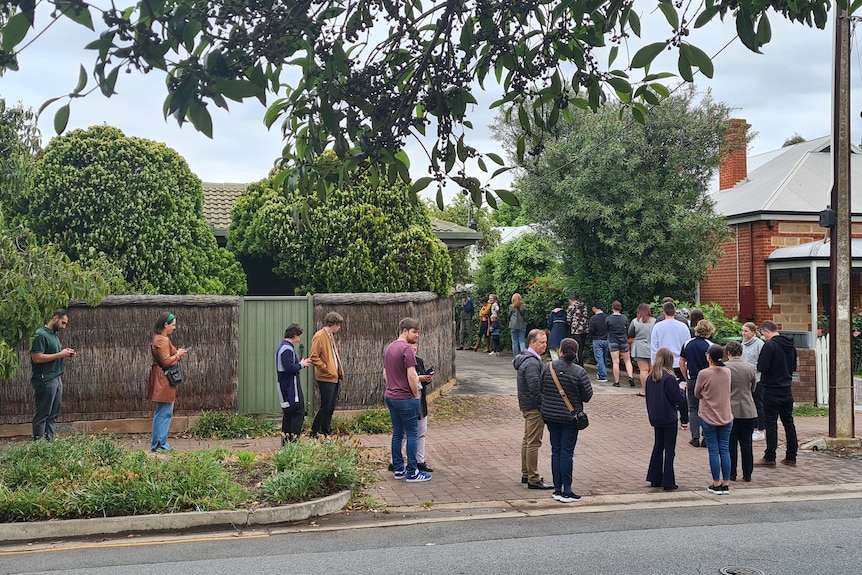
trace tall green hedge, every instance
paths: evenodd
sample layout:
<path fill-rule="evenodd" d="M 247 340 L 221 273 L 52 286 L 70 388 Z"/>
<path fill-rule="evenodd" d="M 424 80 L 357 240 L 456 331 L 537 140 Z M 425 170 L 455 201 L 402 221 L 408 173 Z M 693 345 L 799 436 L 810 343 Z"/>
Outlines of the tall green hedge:
<path fill-rule="evenodd" d="M 41 239 L 52 243 L 75 260 L 86 262 L 104 257 L 119 267 L 132 290 L 144 293 L 180 294 L 241 294 L 245 292 L 245 277 L 239 264 L 231 253 L 218 247 L 211 228 L 204 219 L 202 184 L 179 154 L 162 143 L 126 136 L 118 129 L 106 125 L 75 131 L 51 140 L 37 164 L 33 189 L 26 197 L 26 218 L 30 227 Z"/>

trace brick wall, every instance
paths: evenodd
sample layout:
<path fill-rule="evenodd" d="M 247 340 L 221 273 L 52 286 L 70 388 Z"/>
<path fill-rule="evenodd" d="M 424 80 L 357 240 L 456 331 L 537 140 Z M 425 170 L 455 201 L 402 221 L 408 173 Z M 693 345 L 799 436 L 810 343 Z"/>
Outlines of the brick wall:
<path fill-rule="evenodd" d="M 719 189 L 722 190 L 731 188 L 741 181 L 747 179 L 747 157 L 746 134 L 750 126 L 744 119 L 731 119 L 729 128 L 725 136 L 725 141 L 722 146 L 721 155 L 721 163 L 719 173 Z"/>
<path fill-rule="evenodd" d="M 810 306 L 809 287 L 807 282 L 780 283 L 773 286 L 773 308 L 767 306 L 767 283 L 765 259 L 776 249 L 821 240 L 827 233 L 812 216 L 812 221 L 761 221 L 732 225 L 734 239 L 720 246 L 723 255 L 716 266 L 708 271 L 700 287 L 700 301 L 718 303 L 729 317 L 739 316 L 741 321 L 753 321 L 758 324 L 767 319 L 776 322 L 780 329 L 810 330 Z M 743 286 L 749 286 L 754 292 L 754 317 L 741 317 L 738 289 Z M 860 279 L 853 277 L 854 306 L 860 304 Z M 852 236 L 862 238 L 862 222 L 852 225 Z M 822 308 L 823 294 L 819 293 L 818 299 Z"/>
<path fill-rule="evenodd" d="M 815 350 L 811 349 L 798 349 L 798 368 L 793 380 L 792 387 L 793 397 L 795 403 L 807 403 L 814 404 L 816 401 L 816 392 L 815 369 L 816 357 Z"/>

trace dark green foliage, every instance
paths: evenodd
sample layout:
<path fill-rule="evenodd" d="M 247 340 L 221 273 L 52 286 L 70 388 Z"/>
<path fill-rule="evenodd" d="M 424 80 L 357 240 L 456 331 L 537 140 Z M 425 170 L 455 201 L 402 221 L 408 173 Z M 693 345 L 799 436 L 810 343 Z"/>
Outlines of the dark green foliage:
<path fill-rule="evenodd" d="M 57 19 L 67 18 L 92 31 L 87 48 L 95 52 L 92 70 L 80 67 L 77 85 L 45 105 L 61 100 L 54 113 L 54 126 L 61 133 L 69 123 L 70 103 L 94 89 L 86 87 L 92 76 L 101 93 L 107 97 L 116 92 L 120 71 L 162 71 L 168 79 L 163 111 L 181 123 L 188 121 L 209 137 L 214 133 L 210 108 L 251 99 L 267 104 L 267 95 L 276 95 L 263 119 L 268 127 L 279 126 L 285 134 L 284 161 L 307 194 L 326 193 L 329 173 L 318 171 L 315 161 L 326 149 L 333 150 L 343 162 L 336 168 L 342 180 L 349 173 L 369 167 L 374 179 L 408 181 L 409 158 L 402 151 L 406 138 L 424 136 L 431 126 L 427 152 L 432 174 L 416 181 L 414 190 L 448 178 L 470 193 L 472 201 L 517 204 L 516 196 L 466 174 L 472 163 L 495 176 L 503 160 L 494 154 L 480 154 L 466 132 L 474 127 L 467 115 L 477 103 L 476 90 L 501 85 L 493 107 L 512 103 L 520 131 L 514 155 L 519 163 L 543 145 L 543 136 L 576 109 L 598 109 L 608 93 L 612 100 L 627 103 L 625 112 L 640 123 L 651 113 L 648 108 L 667 97 L 669 89 L 662 83 L 677 75 L 692 83 L 696 71 L 711 79 L 714 69 L 711 57 L 693 43 L 700 40 L 698 29 L 718 19 L 733 21 L 739 40 L 753 52 L 772 40 L 770 16 L 824 28 L 831 3 L 828 0 L 707 0 L 698 4 L 664 1 L 635 5 L 632 1 L 566 2 L 357 0 L 353 1 L 99 3 L 50 0 L 46 5 L 34 2 L 11 3 L 0 26 L 0 71 L 17 70 L 19 52 Z M 660 41 L 646 44 L 642 38 L 641 14 L 658 13 L 663 18 L 642 36 Z M 286 78 L 296 78 L 294 85 L 285 85 Z M 669 49 L 673 57 L 659 59 Z M 45 17 L 36 17 L 37 4 Z"/>
<path fill-rule="evenodd" d="M 228 234 L 228 246 L 241 260 L 270 258 L 274 273 L 290 283 L 296 294 L 317 293 L 390 292 L 430 291 L 447 296 L 452 286 L 452 271 L 445 245 L 434 236 L 426 209 L 422 204 L 411 202 L 404 185 L 373 186 L 366 180 L 333 190 L 324 201 L 307 199 L 296 189 L 283 192 L 272 179 L 250 184 L 246 193 L 238 199 L 232 211 L 232 221 Z"/>
<path fill-rule="evenodd" d="M 263 496 L 267 502 L 276 504 L 300 501 L 329 494 L 346 489 L 353 489 L 361 479 L 359 454 L 348 442 L 331 437 L 326 439 L 291 442 L 274 455 L 273 459 L 276 471 L 262 486 Z"/>
<path fill-rule="evenodd" d="M 245 278 L 239 265 L 230 253 L 218 247 L 211 228 L 204 219 L 202 209 L 203 199 L 201 182 L 190 170 L 184 159 L 163 144 L 143 139 L 126 137 L 116 128 L 102 126 L 75 131 L 52 140 L 37 164 L 33 190 L 26 196 L 25 209 L 27 222 L 40 239 L 55 244 L 75 261 L 88 262 L 104 257 L 119 267 L 132 290 L 143 293 L 182 294 L 240 294 L 245 292 Z"/>
<path fill-rule="evenodd" d="M 199 439 L 224 439 L 255 438 L 275 435 L 279 429 L 275 421 L 265 419 L 259 416 L 253 416 L 229 412 L 219 412 L 213 411 L 203 413 L 198 421 L 191 430 L 193 436 Z"/>
<path fill-rule="evenodd" d="M 521 183 L 523 209 L 541 221 L 547 221 L 558 242 L 563 259 L 562 270 L 570 278 L 569 284 L 586 302 L 596 297 L 607 303 L 618 298 L 626 309 L 634 309 L 638 303 L 651 301 L 655 295 L 673 294 L 683 297 L 693 293 L 696 284 L 720 255 L 717 248 L 730 235 L 724 220 L 714 210 L 706 189 L 713 170 L 719 163 L 719 150 L 727 125 L 729 107 L 712 102 L 708 97 L 696 104 L 692 93 L 671 97 L 652 110 L 644 124 L 629 123 L 620 114 L 617 106 L 609 105 L 597 113 L 576 113 L 566 133 L 549 144 Z"/>
<path fill-rule="evenodd" d="M 534 232 L 528 232 L 500 246 L 480 259 L 480 269 L 475 275 L 476 283 L 475 292 L 479 297 L 495 292 L 501 307 L 501 326 L 504 330 L 508 328 L 507 310 L 513 294 L 520 293 L 523 299 L 527 291 L 527 287 L 538 277 L 554 273 L 558 266 L 558 258 L 557 249 L 549 239 Z M 530 307 L 530 315 L 534 312 Z"/>

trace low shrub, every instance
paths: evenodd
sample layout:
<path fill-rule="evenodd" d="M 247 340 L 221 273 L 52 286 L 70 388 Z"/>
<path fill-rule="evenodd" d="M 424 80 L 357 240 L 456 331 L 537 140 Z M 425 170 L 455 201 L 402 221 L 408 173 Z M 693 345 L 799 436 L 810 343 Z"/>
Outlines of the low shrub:
<path fill-rule="evenodd" d="M 198 439 L 236 439 L 272 436 L 278 433 L 280 429 L 275 421 L 266 419 L 258 415 L 253 416 L 228 412 L 204 412 L 198 422 L 191 430 L 194 437 Z"/>
<path fill-rule="evenodd" d="M 390 415 L 388 409 L 384 407 L 378 407 L 365 410 L 358 414 L 353 418 L 350 426 L 353 433 L 374 434 L 392 433 L 392 425 Z"/>
<path fill-rule="evenodd" d="M 276 472 L 263 483 L 262 492 L 264 500 L 270 503 L 277 504 L 300 501 L 332 493 L 346 489 L 354 489 L 359 482 L 361 476 L 359 452 L 347 441 L 332 437 L 322 440 L 303 440 L 289 443 L 272 457 Z"/>

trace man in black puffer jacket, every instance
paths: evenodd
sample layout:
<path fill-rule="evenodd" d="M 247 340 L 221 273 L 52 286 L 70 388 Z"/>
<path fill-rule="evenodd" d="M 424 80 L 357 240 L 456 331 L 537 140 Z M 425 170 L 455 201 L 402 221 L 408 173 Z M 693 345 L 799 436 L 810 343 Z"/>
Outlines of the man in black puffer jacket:
<path fill-rule="evenodd" d="M 517 385 L 519 406 L 525 421 L 524 434 L 521 451 L 522 483 L 527 483 L 529 489 L 550 489 L 554 486 L 545 483 L 538 473 L 538 451 L 541 446 L 544 424 L 540 413 L 541 399 L 541 375 L 543 366 L 541 357 L 547 347 L 547 337 L 542 330 L 534 329 L 528 335 L 528 347 L 513 359 L 513 366 L 517 371 Z"/>

